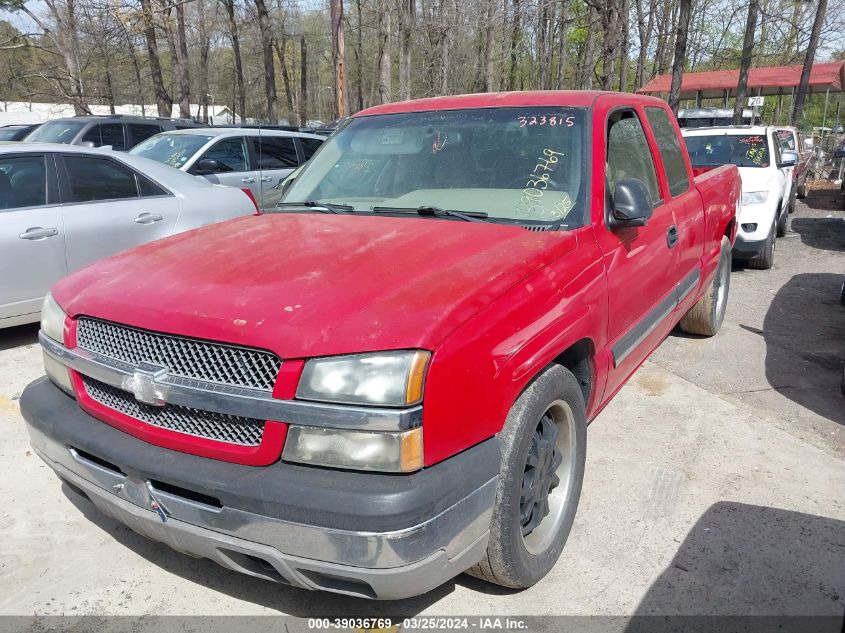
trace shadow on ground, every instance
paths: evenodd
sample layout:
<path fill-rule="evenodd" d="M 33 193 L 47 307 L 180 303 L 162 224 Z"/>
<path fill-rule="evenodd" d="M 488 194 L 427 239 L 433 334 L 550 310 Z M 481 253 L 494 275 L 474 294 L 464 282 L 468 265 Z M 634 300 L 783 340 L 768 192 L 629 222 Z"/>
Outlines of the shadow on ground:
<path fill-rule="evenodd" d="M 196 559 L 176 551 L 165 545 L 148 539 L 134 532 L 130 528 L 98 511 L 91 502 L 63 482 L 62 492 L 84 516 L 95 525 L 112 536 L 119 543 L 158 567 L 198 585 L 204 586 L 242 601 L 253 603 L 278 612 L 304 618 L 327 617 L 390 617 L 395 621 L 415 616 L 453 591 L 457 583 L 484 594 L 502 595 L 514 592 L 467 576 L 462 575 L 421 596 L 395 601 L 376 601 L 318 591 L 312 591 L 275 583 L 228 570 L 207 559 Z"/>
<path fill-rule="evenodd" d="M 845 522 L 823 517 L 774 508 L 721 501 L 711 506 L 697 521 L 680 546 L 672 561 L 650 588 L 635 611 L 637 616 L 680 615 L 828 616 L 830 620 L 820 621 L 814 631 L 842 631 L 845 608 Z M 664 630 L 648 619 L 639 620 L 634 618 L 626 631 Z M 683 630 L 699 630 L 686 625 Z"/>
<path fill-rule="evenodd" d="M 845 252 L 845 221 L 841 216 L 827 218 L 799 217 L 792 220 L 791 227 L 793 231 L 799 234 L 802 242 L 808 246 L 819 249 L 837 252 Z"/>
<path fill-rule="evenodd" d="M 0 351 L 6 350 L 34 343 L 38 340 L 39 323 L 34 323 L 7 328 L 0 329 Z"/>
<path fill-rule="evenodd" d="M 829 273 L 806 273 L 793 276 L 777 293 L 764 318 L 763 331 L 741 326 L 764 337 L 766 348 L 765 370 L 767 380 L 774 389 L 800 405 L 839 424 L 845 425 L 845 401 L 840 390 L 843 362 L 845 358 L 845 309 L 840 303 L 841 275 Z"/>
<path fill-rule="evenodd" d="M 830 188 L 809 190 L 806 198 L 801 201 L 811 209 L 825 211 L 843 210 L 843 193 L 837 186 Z"/>

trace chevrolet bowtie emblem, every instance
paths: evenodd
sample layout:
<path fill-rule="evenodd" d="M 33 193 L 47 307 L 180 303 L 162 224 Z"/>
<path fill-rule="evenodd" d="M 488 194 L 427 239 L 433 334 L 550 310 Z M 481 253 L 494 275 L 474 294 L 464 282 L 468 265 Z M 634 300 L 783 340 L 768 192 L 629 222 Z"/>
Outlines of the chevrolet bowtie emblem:
<path fill-rule="evenodd" d="M 166 368 L 148 363 L 140 363 L 135 369 L 132 376 L 127 378 L 125 386 L 131 391 L 137 401 L 145 404 L 162 407 L 166 404 L 163 385 L 156 384 L 156 380 L 162 380 L 166 378 L 168 374 Z"/>

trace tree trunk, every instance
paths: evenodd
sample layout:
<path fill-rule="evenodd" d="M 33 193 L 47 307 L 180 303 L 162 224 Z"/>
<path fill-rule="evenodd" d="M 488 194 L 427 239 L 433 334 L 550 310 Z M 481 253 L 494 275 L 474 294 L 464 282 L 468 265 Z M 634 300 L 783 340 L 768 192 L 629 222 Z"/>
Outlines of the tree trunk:
<path fill-rule="evenodd" d="M 623 93 L 627 90 L 629 63 L 629 28 L 630 0 L 623 0 L 619 23 L 620 23 L 620 48 L 619 52 L 620 72 L 619 76 L 620 80 L 619 88 Z"/>
<path fill-rule="evenodd" d="M 567 7 L 567 2 L 562 2 L 560 9 L 560 13 L 558 19 L 558 58 L 556 82 L 556 89 L 560 90 L 563 89 L 565 81 L 565 72 L 567 60 L 568 29 L 569 27 Z"/>
<path fill-rule="evenodd" d="M 438 25 L 440 68 L 439 70 L 440 82 L 439 91 L 441 95 L 449 94 L 449 75 L 450 31 L 449 27 L 450 21 L 446 6 L 446 0 L 439 0 L 438 15 L 439 27 Z"/>
<path fill-rule="evenodd" d="M 485 19 L 483 55 L 484 67 L 482 85 L 482 92 L 493 92 L 495 79 L 494 74 L 493 52 L 496 20 L 496 3 L 492 0 L 488 0 L 486 10 Z"/>
<path fill-rule="evenodd" d="M 752 60 L 754 40 L 759 6 L 759 0 L 750 0 L 745 30 L 737 90 L 733 116 L 733 122 L 736 126 L 742 123 L 742 112 L 747 93 L 747 82 L 749 70 L 751 66 Z"/>
<path fill-rule="evenodd" d="M 577 69 L 576 78 L 576 85 L 581 89 L 589 90 L 592 89 L 594 70 L 595 31 L 597 30 L 598 14 L 596 8 L 591 5 L 588 10 L 588 15 L 586 37 L 583 53 Z"/>
<path fill-rule="evenodd" d="M 602 70 L 600 76 L 600 86 L 602 90 L 611 90 L 614 76 L 614 63 L 617 57 L 617 53 L 619 46 L 620 33 L 619 26 L 619 9 L 616 4 L 616 0 L 608 0 L 601 14 L 604 39 L 604 45 L 602 51 Z"/>
<path fill-rule="evenodd" d="M 511 22 L 510 59 L 508 81 L 508 90 L 512 91 L 516 89 L 517 68 L 518 60 L 518 50 L 520 35 L 521 9 L 521 0 L 512 0 L 513 14 Z"/>
<path fill-rule="evenodd" d="M 203 0 L 196 3 L 198 22 L 198 33 L 200 41 L 200 49 L 199 80 L 200 103 L 202 104 L 202 112 L 201 116 L 203 123 L 209 124 L 209 69 L 210 39 Z"/>
<path fill-rule="evenodd" d="M 179 1 L 176 5 L 178 50 L 177 61 L 177 71 L 179 80 L 180 92 L 180 117 L 185 118 L 191 118 L 190 105 L 190 96 L 189 61 L 187 47 L 187 43 L 185 19 L 185 6 L 183 2 Z"/>
<path fill-rule="evenodd" d="M 399 19 L 400 52 L 399 63 L 399 94 L 400 100 L 409 100 L 411 97 L 411 50 L 412 32 L 415 16 L 415 0 L 400 0 Z"/>
<path fill-rule="evenodd" d="M 287 66 L 286 53 L 286 39 L 282 39 L 274 37 L 274 45 L 279 62 L 285 91 L 285 101 L 288 123 L 292 124 L 295 119 L 295 110 L 293 102 L 293 91 Z"/>
<path fill-rule="evenodd" d="M 237 98 L 238 108 L 241 119 L 245 122 L 246 116 L 246 96 L 245 85 L 239 35 L 234 6 L 234 0 L 221 0 L 226 10 L 230 37 L 232 42 L 237 91 Z"/>
<path fill-rule="evenodd" d="M 307 46 L 305 36 L 302 34 L 300 41 L 300 62 L 301 66 L 300 75 L 300 99 L 299 104 L 300 110 L 299 115 L 300 125 L 303 126 L 307 125 L 307 108 L 308 102 L 307 85 Z"/>
<path fill-rule="evenodd" d="M 379 103 L 387 103 L 391 101 L 392 85 L 392 73 L 390 51 L 390 33 L 391 29 L 390 20 L 390 13 L 387 9 L 384 0 L 380 0 L 377 8 L 378 14 L 378 66 L 377 73 L 378 97 Z"/>
<path fill-rule="evenodd" d="M 267 118 L 269 124 L 274 125 L 278 123 L 275 67 L 273 55 L 273 43 L 274 39 L 268 11 L 264 0 L 254 0 L 258 16 L 260 35 L 263 57 L 265 90 L 267 102 Z"/>
<path fill-rule="evenodd" d="M 637 64 L 636 75 L 636 84 L 635 88 L 641 88 L 645 83 L 645 69 L 653 28 L 654 14 L 656 10 L 656 0 L 649 0 L 648 12 L 647 17 L 644 15 L 643 4 L 643 0 L 636 0 L 637 23 L 640 45 Z"/>
<path fill-rule="evenodd" d="M 140 0 L 143 28 L 152 82 L 157 105 L 158 115 L 162 117 L 172 117 L 173 99 L 168 93 L 164 85 L 156 36 L 150 4 L 150 0 Z"/>
<path fill-rule="evenodd" d="M 334 71 L 334 80 L 335 114 L 337 118 L 346 117 L 348 113 L 348 97 L 346 89 L 345 50 L 343 22 L 343 0 L 330 0 L 330 13 L 332 33 L 331 37 L 332 49 L 332 59 Z"/>
<path fill-rule="evenodd" d="M 796 126 L 803 122 L 805 100 L 809 86 L 810 73 L 814 62 L 817 47 L 827 8 L 827 0 L 819 0 L 813 25 L 805 57 L 798 88 L 795 97 L 794 105 L 791 118 L 791 125 Z"/>
<path fill-rule="evenodd" d="M 681 87 L 686 54 L 687 41 L 687 37 L 691 12 L 692 0 L 680 0 L 679 17 L 676 29 L 675 40 L 674 55 L 672 69 L 672 76 L 669 102 L 669 106 L 677 117 L 680 101 Z"/>

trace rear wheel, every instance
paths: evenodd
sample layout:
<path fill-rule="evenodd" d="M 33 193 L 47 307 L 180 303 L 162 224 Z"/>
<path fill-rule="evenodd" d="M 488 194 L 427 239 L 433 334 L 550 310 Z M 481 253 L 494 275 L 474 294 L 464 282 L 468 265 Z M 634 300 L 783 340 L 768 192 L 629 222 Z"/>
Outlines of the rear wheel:
<path fill-rule="evenodd" d="M 776 237 L 783 237 L 786 235 L 788 223 L 788 216 L 791 211 L 789 211 L 789 204 L 786 209 L 781 209 L 777 219 L 776 228 Z"/>
<path fill-rule="evenodd" d="M 719 263 L 713 280 L 703 296 L 699 300 L 682 318 L 679 325 L 682 330 L 688 333 L 710 336 L 715 335 L 721 327 L 725 316 L 730 284 L 731 262 L 730 243 L 727 237 L 722 237 L 721 252 Z"/>
<path fill-rule="evenodd" d="M 572 527 L 582 486 L 586 449 L 586 416 L 583 394 L 576 378 L 565 368 L 554 364 L 538 376 L 517 400 L 510 411 L 500 436 L 502 444 L 502 463 L 487 550 L 483 560 L 466 572 L 487 581 L 510 588 L 525 588 L 533 585 L 545 576 L 557 561 Z"/>
<path fill-rule="evenodd" d="M 764 244 L 762 251 L 756 256 L 749 260 L 748 264 L 750 268 L 761 270 L 767 270 L 772 268 L 774 260 L 776 239 L 776 225 L 773 223 L 768 236 Z"/>

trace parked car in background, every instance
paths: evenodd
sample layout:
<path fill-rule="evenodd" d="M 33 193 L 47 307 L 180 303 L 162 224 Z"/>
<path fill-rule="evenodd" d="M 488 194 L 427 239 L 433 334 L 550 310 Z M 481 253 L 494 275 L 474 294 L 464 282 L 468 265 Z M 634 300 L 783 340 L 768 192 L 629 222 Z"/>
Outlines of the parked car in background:
<path fill-rule="evenodd" d="M 820 148 L 814 145 L 813 139 L 804 135 L 797 128 L 789 126 L 781 127 L 776 127 L 777 135 L 783 149 L 795 151 L 799 153 L 799 162 L 793 167 L 786 168 L 792 180 L 793 196 L 802 199 L 806 197 L 806 182 L 810 172 L 810 166 L 814 157 L 818 155 Z M 794 211 L 794 204 L 791 204 L 789 211 Z"/>
<path fill-rule="evenodd" d="M 358 113 L 307 163 L 287 191 L 281 213 L 242 218 L 133 249 L 64 279 L 45 300 L 40 339 L 49 376 L 29 385 L 19 400 L 35 452 L 75 491 L 116 520 L 181 551 L 259 578 L 359 597 L 393 599 L 425 593 L 463 571 L 513 589 L 535 585 L 556 565 L 575 518 L 585 470 L 588 425 L 678 323 L 687 332 L 714 336 L 723 322 L 728 300 L 736 210 L 741 192 L 737 169 L 730 164 L 694 177 L 671 109 L 657 98 L 611 92 L 539 91 L 445 97 L 383 105 Z"/>
<path fill-rule="evenodd" d="M 737 165 L 742 181 L 742 199 L 737 237 L 733 250 L 733 258 L 747 261 L 751 268 L 770 269 L 774 261 L 776 238 L 786 235 L 789 208 L 794 204 L 791 173 L 787 171 L 799 162 L 798 151 L 783 149 L 776 128 L 772 126 L 730 126 L 711 128 L 684 129 L 683 133 L 692 164 L 698 174 L 724 164 Z"/>
<path fill-rule="evenodd" d="M 55 143 L 84 146 L 89 148 L 106 147 L 116 151 L 127 151 L 142 141 L 160 132 L 194 127 L 198 125 L 187 119 L 172 119 L 152 117 L 140 117 L 121 115 L 109 115 L 107 116 L 85 116 L 54 119 L 43 124 L 24 138 L 24 142 Z"/>
<path fill-rule="evenodd" d="M 18 125 L 14 124 L 0 127 L 0 141 L 20 141 L 27 135 L 39 127 L 40 124 Z"/>
<path fill-rule="evenodd" d="M 199 128 L 159 134 L 146 140 L 132 150 L 132 154 L 157 161 L 217 184 L 250 189 L 260 208 L 264 209 L 276 199 L 273 188 L 286 178 L 293 170 L 307 161 L 326 139 L 317 135 L 281 130 L 269 130 L 257 128 Z"/>
<path fill-rule="evenodd" d="M 0 272 L 0 328 L 38 320 L 41 302 L 49 287 L 60 278 L 98 259 L 143 243 L 225 219 L 256 213 L 255 205 L 243 191 L 213 185 L 152 161 L 124 154 L 51 144 L 10 144 L 0 145 Z"/>

